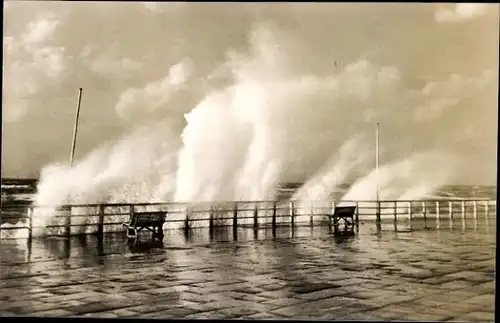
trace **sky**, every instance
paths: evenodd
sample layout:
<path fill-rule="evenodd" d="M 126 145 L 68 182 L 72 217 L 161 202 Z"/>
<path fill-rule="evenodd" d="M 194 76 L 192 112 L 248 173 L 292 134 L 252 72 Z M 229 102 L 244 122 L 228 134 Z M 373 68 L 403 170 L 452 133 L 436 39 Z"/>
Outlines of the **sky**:
<path fill-rule="evenodd" d="M 295 108 L 275 113 L 273 124 L 290 146 L 302 147 L 288 156 L 292 165 L 288 174 L 289 180 L 300 180 L 316 170 L 328 154 L 317 147 L 340 147 L 345 137 L 363 129 L 372 129 L 377 121 L 381 124 L 381 143 L 387 150 L 384 158 L 400 158 L 425 150 L 441 151 L 459 156 L 461 165 L 453 178 L 457 184 L 496 184 L 498 103 L 499 9 L 498 4 L 417 4 L 308 3 L 216 4 L 186 3 L 4 1 L 2 120 L 2 177 L 37 177 L 42 168 L 56 162 L 68 162 L 78 88 L 83 90 L 76 159 L 81 160 L 100 147 L 120 140 L 137 129 L 164 119 L 168 128 L 164 141 L 178 141 L 186 123 L 185 116 L 211 92 L 235 81 L 226 72 L 245 55 L 259 58 L 245 65 L 254 80 L 270 81 L 288 79 L 301 81 L 300 89 L 307 88 L 307 98 L 294 102 Z M 281 99 L 281 92 L 273 87 Z"/>

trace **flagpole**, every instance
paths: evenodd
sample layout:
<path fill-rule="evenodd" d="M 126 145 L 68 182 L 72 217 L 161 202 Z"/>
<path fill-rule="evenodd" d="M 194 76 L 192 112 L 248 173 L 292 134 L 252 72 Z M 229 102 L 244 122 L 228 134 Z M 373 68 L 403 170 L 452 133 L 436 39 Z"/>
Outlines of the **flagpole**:
<path fill-rule="evenodd" d="M 70 168 L 73 164 L 74 156 L 75 155 L 76 143 L 78 128 L 79 119 L 81 102 L 82 92 L 82 88 L 79 88 L 78 98 L 77 103 L 76 114 L 75 118 L 73 134 L 71 150 L 70 159 Z"/>
<path fill-rule="evenodd" d="M 379 123 L 376 123 L 376 149 L 375 154 L 376 152 L 375 161 L 376 166 L 375 164 L 376 170 L 375 168 L 376 174 L 376 206 L 377 204 L 376 211 L 376 217 L 377 223 L 380 223 L 380 204 L 379 200 L 380 196 L 379 172 Z"/>
<path fill-rule="evenodd" d="M 376 158 L 375 162 L 376 166 L 376 199 L 378 202 L 379 198 L 380 187 L 379 182 L 379 123 L 377 123 L 376 126 Z"/>

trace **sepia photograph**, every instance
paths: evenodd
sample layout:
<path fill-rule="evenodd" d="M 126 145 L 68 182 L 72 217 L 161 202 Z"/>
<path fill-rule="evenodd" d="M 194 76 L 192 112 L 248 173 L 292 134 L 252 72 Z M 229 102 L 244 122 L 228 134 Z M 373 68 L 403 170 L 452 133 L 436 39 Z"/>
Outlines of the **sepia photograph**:
<path fill-rule="evenodd" d="M 492 3 L 228 2 L 8 1 L 3 1 L 3 45 L 0 240 L 0 317 L 289 320 L 494 322 L 495 304 L 500 4 Z"/>

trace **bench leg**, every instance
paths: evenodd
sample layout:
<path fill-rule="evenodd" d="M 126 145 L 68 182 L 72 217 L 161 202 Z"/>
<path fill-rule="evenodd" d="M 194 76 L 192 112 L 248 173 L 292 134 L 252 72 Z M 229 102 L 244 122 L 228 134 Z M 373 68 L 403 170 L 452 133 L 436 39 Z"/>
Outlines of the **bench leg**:
<path fill-rule="evenodd" d="M 338 217 L 333 217 L 333 225 L 336 226 L 338 225 L 339 219 Z"/>
<path fill-rule="evenodd" d="M 130 238 L 137 238 L 138 233 L 136 229 L 134 228 L 128 227 L 127 230 L 127 237 Z"/>
<path fill-rule="evenodd" d="M 163 230 L 163 226 L 161 225 L 157 227 L 158 237 L 163 238 L 164 235 Z"/>

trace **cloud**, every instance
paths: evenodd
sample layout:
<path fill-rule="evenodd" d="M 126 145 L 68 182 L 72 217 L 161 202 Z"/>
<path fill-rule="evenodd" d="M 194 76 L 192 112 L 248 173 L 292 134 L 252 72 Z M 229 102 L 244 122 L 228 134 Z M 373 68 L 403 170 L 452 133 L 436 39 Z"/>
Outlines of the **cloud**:
<path fill-rule="evenodd" d="M 440 23 L 455 22 L 459 22 L 473 19 L 480 16 L 485 14 L 488 10 L 490 6 L 488 4 L 480 3 L 458 3 L 460 4 L 455 4 L 454 8 L 440 8 L 436 10 L 435 15 L 435 20 Z"/>
<path fill-rule="evenodd" d="M 54 36 L 61 23 L 52 13 L 43 13 L 33 21 L 28 22 L 23 33 L 17 37 L 12 36 L 4 37 L 5 50 L 4 67 L 5 82 L 4 87 L 4 116 L 6 121 L 13 122 L 22 118 L 30 107 L 30 102 L 29 98 L 37 94 L 45 87 L 61 82 L 66 74 L 67 63 L 66 51 L 64 47 L 52 44 Z"/>
<path fill-rule="evenodd" d="M 480 75 L 467 77 L 459 74 L 451 74 L 448 78 L 441 81 L 432 81 L 427 83 L 420 92 L 420 96 L 415 98 L 421 104 L 416 106 L 414 116 L 414 121 L 426 121 L 437 118 L 443 114 L 446 109 L 456 106 L 463 101 L 472 96 L 477 95 L 478 91 L 484 90 L 487 85 L 495 81 L 493 71 L 483 71 Z"/>
<path fill-rule="evenodd" d="M 102 76 L 113 78 L 119 77 L 124 78 L 132 77 L 134 72 L 138 71 L 143 66 L 142 62 L 137 61 L 123 56 L 119 49 L 118 43 L 113 43 L 106 49 L 101 51 L 97 49 L 97 46 L 88 45 L 84 47 L 79 56 L 84 62 L 85 65 L 93 72 Z"/>
<path fill-rule="evenodd" d="M 26 30 L 21 37 L 21 41 L 24 46 L 28 49 L 35 45 L 42 43 L 51 39 L 55 33 L 56 29 L 61 23 L 60 21 L 54 18 L 52 14 L 48 15 L 46 14 L 41 16 L 36 20 L 28 23 Z"/>
<path fill-rule="evenodd" d="M 133 88 L 129 88 L 121 94 L 116 105 L 116 112 L 123 118 L 128 118 L 142 114 L 146 114 L 151 113 L 155 110 L 165 105 L 173 96 L 187 81 L 193 70 L 194 66 L 191 60 L 185 59 L 170 67 L 169 71 L 165 77 L 145 85 L 143 89 Z"/>

